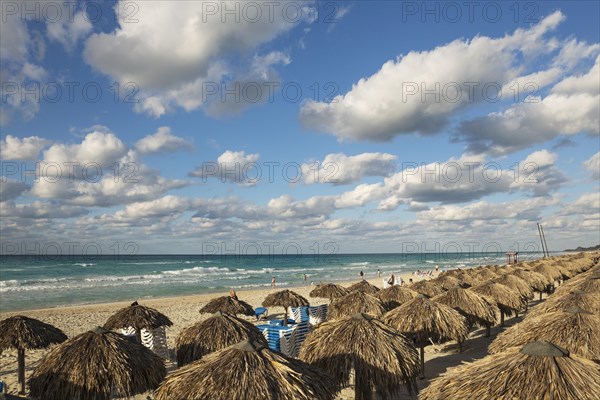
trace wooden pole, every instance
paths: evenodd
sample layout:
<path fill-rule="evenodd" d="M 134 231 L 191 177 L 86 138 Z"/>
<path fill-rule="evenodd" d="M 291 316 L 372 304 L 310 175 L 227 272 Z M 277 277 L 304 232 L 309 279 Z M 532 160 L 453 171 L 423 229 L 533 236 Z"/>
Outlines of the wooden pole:
<path fill-rule="evenodd" d="M 504 314 L 503 310 L 500 310 L 501 316 L 501 321 L 500 326 L 503 327 L 504 327 Z"/>
<path fill-rule="evenodd" d="M 486 332 L 485 337 L 490 337 L 491 333 L 491 326 L 490 324 L 486 324 Z"/>
<path fill-rule="evenodd" d="M 425 345 L 421 344 L 420 349 L 421 371 L 421 375 L 420 378 L 423 379 L 424 379 L 425 375 L 424 368 L 424 346 Z"/>
<path fill-rule="evenodd" d="M 25 394 L 25 350 L 23 349 L 19 349 L 18 352 L 18 382 L 20 385 L 20 390 L 19 394 Z"/>

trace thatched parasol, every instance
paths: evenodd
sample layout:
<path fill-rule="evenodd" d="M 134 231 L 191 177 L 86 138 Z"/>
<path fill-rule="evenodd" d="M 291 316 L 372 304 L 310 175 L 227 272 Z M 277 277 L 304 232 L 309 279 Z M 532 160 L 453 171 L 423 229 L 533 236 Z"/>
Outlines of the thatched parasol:
<path fill-rule="evenodd" d="M 0 353 L 10 348 L 16 349 L 18 353 L 18 382 L 20 385 L 20 393 L 25 393 L 25 350 L 40 349 L 46 348 L 53 344 L 63 343 L 68 337 L 59 329 L 36 319 L 18 315 L 0 321 Z"/>
<path fill-rule="evenodd" d="M 536 291 L 540 293 L 540 300 L 542 300 L 542 293 L 549 292 L 548 288 L 552 285 L 552 280 L 549 278 L 539 273 L 528 270 L 521 269 L 517 269 L 511 274 L 517 277 L 522 279 Z"/>
<path fill-rule="evenodd" d="M 412 299 L 417 297 L 419 293 L 409 288 L 398 285 L 394 285 L 378 292 L 375 296 L 383 302 L 385 307 L 390 310 Z"/>
<path fill-rule="evenodd" d="M 600 315 L 600 296 L 596 293 L 590 293 L 579 291 L 572 291 L 567 294 L 553 295 L 543 303 L 538 305 L 530 310 L 526 318 L 530 318 L 550 312 L 559 311 L 572 307 L 578 307 L 596 314 Z"/>
<path fill-rule="evenodd" d="M 492 299 L 495 302 L 500 310 L 500 326 L 504 326 L 504 318 L 505 314 L 511 316 L 513 311 L 517 312 L 525 304 L 519 294 L 506 286 L 495 282 L 490 282 L 473 287 L 468 289 Z"/>
<path fill-rule="evenodd" d="M 380 316 L 386 311 L 385 307 L 382 301 L 372 295 L 358 291 L 354 291 L 343 297 L 334 300 L 328 308 L 327 317 L 333 319 L 349 316 L 358 313 L 364 313 L 375 317 Z"/>
<path fill-rule="evenodd" d="M 421 294 L 425 295 L 429 297 L 433 297 L 443 293 L 445 291 L 441 287 L 436 284 L 435 281 L 427 281 L 423 280 L 425 281 L 420 281 L 415 283 L 409 287 L 413 290 Z"/>
<path fill-rule="evenodd" d="M 358 291 L 369 294 L 374 294 L 381 290 L 376 286 L 371 284 L 367 281 L 366 280 L 363 280 L 356 283 L 347 288 L 349 292 L 356 291 Z"/>
<path fill-rule="evenodd" d="M 453 308 L 466 318 L 469 325 L 471 326 L 476 324 L 481 326 L 486 327 L 486 337 L 489 337 L 491 326 L 496 323 L 497 318 L 496 316 L 499 311 L 495 303 L 491 300 L 473 291 L 456 286 L 450 289 L 446 292 L 431 299 L 432 300 Z"/>
<path fill-rule="evenodd" d="M 333 379 L 319 370 L 299 360 L 287 357 L 280 353 L 272 351 L 260 343 L 245 340 L 235 345 L 210 354 L 172 373 L 161 385 L 155 393 L 156 400 L 186 400 L 199 399 L 222 400 L 273 399 L 315 400 L 330 400 L 334 398 L 335 389 Z"/>
<path fill-rule="evenodd" d="M 526 282 L 522 279 L 516 276 L 509 274 L 505 274 L 494 280 L 494 282 L 502 284 L 517 292 L 521 297 L 526 305 L 529 300 L 533 298 L 533 290 L 531 286 Z"/>
<path fill-rule="evenodd" d="M 557 267 L 547 264 L 539 264 L 531 268 L 532 272 L 537 272 L 545 276 L 552 281 L 552 285 L 556 281 L 562 280 L 562 274 L 561 270 Z"/>
<path fill-rule="evenodd" d="M 235 299 L 229 296 L 223 296 L 221 297 L 215 298 L 210 301 L 200 309 L 200 313 L 207 313 L 212 314 L 219 312 L 226 314 L 235 315 L 240 314 L 248 316 L 254 316 L 254 310 L 252 306 L 245 302 L 241 300 Z"/>
<path fill-rule="evenodd" d="M 498 275 L 491 270 L 491 267 L 480 267 L 472 270 L 474 275 L 481 281 L 485 282 L 485 281 L 494 279 L 498 277 Z"/>
<path fill-rule="evenodd" d="M 342 286 L 330 283 L 320 284 L 314 289 L 309 293 L 309 296 L 315 298 L 326 298 L 330 300 L 330 301 L 336 298 L 342 297 L 349 294 L 349 290 Z"/>
<path fill-rule="evenodd" d="M 83 333 L 55 347 L 43 358 L 35 369 L 29 381 L 31 397 L 47 400 L 77 399 L 82 400 L 108 400 L 113 397 L 127 397 L 142 393 L 156 388 L 165 377 L 166 370 L 162 359 L 141 344 L 129 340 L 120 334 L 99 327 L 94 330 Z"/>
<path fill-rule="evenodd" d="M 432 280 L 436 285 L 444 290 L 448 290 L 458 285 L 465 286 L 471 286 L 462 282 L 464 281 L 462 281 L 459 277 L 448 275 L 444 275 L 446 276 L 441 276 Z"/>
<path fill-rule="evenodd" d="M 181 331 L 176 341 L 177 357 L 178 368 L 201 358 L 207 354 L 214 352 L 233 345 L 243 340 L 248 339 L 267 345 L 266 339 L 254 324 L 236 317 L 218 312 L 211 317 L 186 328 Z"/>
<path fill-rule="evenodd" d="M 600 399 L 600 364 L 574 355 L 570 355 L 568 351 L 547 342 L 534 342 L 526 345 L 521 349 L 516 348 L 450 369 L 440 377 L 435 379 L 419 394 L 419 400 L 459 399 L 464 400 L 533 399 L 590 400 Z"/>
<path fill-rule="evenodd" d="M 456 340 L 459 344 L 463 342 L 468 335 L 467 320 L 459 313 L 450 307 L 440 303 L 435 302 L 422 295 L 385 314 L 382 319 L 386 323 L 404 334 L 409 335 L 416 338 L 416 341 L 420 348 L 421 366 L 421 378 L 424 378 L 424 348 L 430 339 L 437 342 L 448 340 Z"/>
<path fill-rule="evenodd" d="M 544 314 L 534 318 L 528 318 L 499 334 L 487 350 L 492 354 L 498 353 L 515 346 L 521 346 L 529 342 L 540 340 L 549 341 L 567 349 L 571 352 L 582 357 L 596 361 L 600 361 L 600 316 L 591 313 L 577 307 L 573 307 L 562 311 Z"/>
<path fill-rule="evenodd" d="M 152 330 L 164 326 L 172 326 L 173 324 L 169 318 L 155 309 L 141 305 L 135 302 L 128 307 L 118 310 L 115 314 L 110 317 L 104 325 L 104 328 L 113 330 L 131 327 L 135 330 L 139 342 L 141 343 L 141 330 L 143 329 Z"/>
<path fill-rule="evenodd" d="M 334 378 L 338 390 L 349 384 L 352 368 L 355 372 L 355 399 L 370 400 L 374 389 L 384 399 L 396 399 L 403 384 L 411 394 L 417 390 L 415 378 L 419 371 L 419 356 L 412 344 L 396 330 L 365 314 L 355 314 L 338 320 L 325 322 L 308 335 L 301 348 L 299 358 L 326 371 Z"/>
<path fill-rule="evenodd" d="M 287 317 L 288 307 L 294 307 L 309 306 L 309 301 L 305 298 L 297 293 L 286 289 L 284 290 L 269 294 L 261 304 L 265 307 L 269 307 L 280 306 L 285 308 L 284 321 L 284 325 L 287 325 Z"/>

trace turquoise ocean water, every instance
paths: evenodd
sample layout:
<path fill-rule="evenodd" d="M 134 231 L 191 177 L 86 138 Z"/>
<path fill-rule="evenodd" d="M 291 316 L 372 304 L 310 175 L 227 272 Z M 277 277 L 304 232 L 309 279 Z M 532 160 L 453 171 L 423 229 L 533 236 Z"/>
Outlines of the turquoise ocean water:
<path fill-rule="evenodd" d="M 309 283 L 358 280 L 360 271 L 364 272 L 366 278 L 375 278 L 379 268 L 382 275 L 433 269 L 437 264 L 441 269 L 466 268 L 480 265 L 499 264 L 504 263 L 504 254 L 484 253 L 413 253 L 409 254 L 359 254 L 313 255 L 262 255 L 228 256 L 210 255 L 140 255 L 124 257 L 104 256 L 89 257 L 59 256 L 0 256 L 0 311 L 8 311 L 76 304 L 85 304 L 226 291 L 232 288 L 236 290 L 270 287 L 271 277 L 275 276 L 278 287 L 302 285 L 304 273 Z M 535 259 L 542 255 L 533 253 L 522 253 L 521 259 Z"/>

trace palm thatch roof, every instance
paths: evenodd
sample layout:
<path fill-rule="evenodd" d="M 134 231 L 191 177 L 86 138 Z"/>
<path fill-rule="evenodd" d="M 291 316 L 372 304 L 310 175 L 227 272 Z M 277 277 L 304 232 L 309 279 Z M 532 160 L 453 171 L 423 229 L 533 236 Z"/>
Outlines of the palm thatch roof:
<path fill-rule="evenodd" d="M 309 293 L 309 296 L 315 298 L 326 298 L 330 300 L 337 298 L 342 297 L 348 294 L 349 290 L 341 285 L 337 285 L 332 283 L 328 283 L 324 284 L 320 284 Z"/>
<path fill-rule="evenodd" d="M 254 311 L 253 307 L 249 304 L 241 300 L 236 299 L 229 296 L 223 296 L 221 297 L 215 298 L 210 301 L 200 309 L 199 313 L 206 313 L 213 314 L 217 312 L 234 315 L 240 314 L 248 316 L 254 316 Z"/>
<path fill-rule="evenodd" d="M 506 286 L 515 291 L 524 299 L 528 300 L 533 298 L 533 290 L 531 286 L 526 282 L 522 279 L 516 276 L 509 274 L 503 274 L 498 278 L 494 279 L 494 282 L 499 283 Z"/>
<path fill-rule="evenodd" d="M 18 381 L 21 393 L 25 393 L 25 350 L 46 348 L 54 344 L 58 344 L 67 340 L 67 336 L 59 329 L 51 325 L 38 320 L 24 316 L 18 315 L 0 321 L 0 353 L 10 348 L 15 348 L 18 352 Z"/>
<path fill-rule="evenodd" d="M 429 297 L 433 297 L 443 293 L 445 291 L 441 287 L 436 284 L 434 280 L 430 281 L 423 280 L 415 283 L 409 287 L 413 290 L 421 294 L 425 295 Z"/>
<path fill-rule="evenodd" d="M 178 367 L 181 367 L 199 359 L 208 354 L 236 344 L 243 340 L 248 339 L 267 345 L 266 339 L 254 324 L 231 315 L 223 314 L 220 312 L 205 320 L 183 329 L 180 333 L 176 341 L 176 352 Z"/>
<path fill-rule="evenodd" d="M 372 295 L 358 291 L 354 291 L 345 296 L 334 300 L 329 306 L 327 316 L 330 319 L 334 319 L 352 315 L 358 313 L 365 313 L 375 317 L 380 316 L 386 311 L 385 307 L 382 301 Z"/>
<path fill-rule="evenodd" d="M 536 291 L 541 292 L 545 291 L 548 286 L 552 284 L 552 280 L 544 275 L 533 271 L 521 269 L 517 269 L 511 274 L 522 279 Z"/>
<path fill-rule="evenodd" d="M 440 295 L 436 296 L 431 300 L 451 307 L 457 311 L 467 319 L 469 325 L 477 325 L 486 327 L 495 324 L 497 319 L 498 308 L 493 301 L 473 291 L 457 286 Z"/>
<path fill-rule="evenodd" d="M 260 343 L 245 340 L 235 345 L 210 354 L 174 372 L 163 382 L 155 394 L 156 400 L 188 400 L 199 399 L 222 400 L 273 399 L 318 400 L 330 400 L 334 398 L 335 388 L 333 379 L 321 371 L 299 360 L 287 357 L 280 353 L 272 351 Z"/>
<path fill-rule="evenodd" d="M 395 399 L 403 384 L 411 394 L 417 390 L 415 379 L 419 371 L 419 356 L 412 344 L 396 330 L 385 324 L 364 314 L 355 314 L 338 320 L 325 322 L 308 335 L 301 348 L 299 358 L 326 371 L 334 380 L 337 391 L 349 384 L 352 368 L 355 372 L 355 399 L 371 399 L 373 389 L 384 399 Z"/>
<path fill-rule="evenodd" d="M 571 307 L 578 307 L 596 314 L 600 315 L 600 296 L 596 293 L 590 293 L 579 291 L 572 291 L 567 294 L 555 294 L 551 296 L 544 302 L 531 309 L 526 318 L 530 318 L 550 312 L 561 311 Z"/>
<path fill-rule="evenodd" d="M 473 287 L 468 289 L 492 299 L 496 303 L 501 313 L 501 326 L 504 326 L 504 315 L 511 316 L 513 311 L 518 312 L 525 304 L 525 303 L 518 293 L 504 285 L 493 282 L 489 282 L 484 284 Z"/>
<path fill-rule="evenodd" d="M 269 307 L 280 306 L 286 308 L 291 307 L 309 306 L 309 301 L 305 298 L 299 294 L 293 291 L 285 289 L 274 293 L 269 294 L 261 304 L 265 307 Z"/>
<path fill-rule="evenodd" d="M 447 305 L 436 302 L 422 295 L 390 311 L 382 317 L 382 321 L 396 329 L 404 334 L 417 337 L 417 342 L 424 343 L 430 339 L 437 342 L 449 340 L 464 341 L 468 334 L 466 319 L 455 310 Z"/>
<path fill-rule="evenodd" d="M 419 293 L 409 288 L 398 285 L 394 285 L 378 292 L 375 296 L 381 300 L 386 308 L 390 310 L 412 299 L 417 297 Z"/>
<path fill-rule="evenodd" d="M 545 266 L 549 266 L 560 272 L 561 276 L 557 279 L 568 279 L 577 274 L 568 268 L 565 268 L 562 263 L 558 260 L 550 258 L 551 259 L 540 260 L 538 266 L 540 265 Z M 538 267 L 536 266 L 534 269 Z"/>
<path fill-rule="evenodd" d="M 128 307 L 122 308 L 110 317 L 104 325 L 104 328 L 109 329 L 118 329 L 132 327 L 137 331 L 141 331 L 143 329 L 152 330 L 164 326 L 172 326 L 173 324 L 169 318 L 155 309 L 138 304 L 136 302 Z"/>
<path fill-rule="evenodd" d="M 31 397 L 47 400 L 77 399 L 82 400 L 107 400 L 113 397 L 125 397 L 132 396 L 157 388 L 167 373 L 162 359 L 141 344 L 131 341 L 122 335 L 100 328 L 79 335 L 55 347 L 41 360 L 31 375 L 29 382 Z"/>
<path fill-rule="evenodd" d="M 600 398 L 600 364 L 574 355 L 570 355 L 568 351 L 547 342 L 534 342 L 526 345 L 520 350 L 516 348 L 450 369 L 438 378 L 433 380 L 428 387 L 421 391 L 418 400 L 435 400 L 450 399 L 473 400 L 521 399 L 594 400 Z"/>
<path fill-rule="evenodd" d="M 528 318 L 499 334 L 487 350 L 492 354 L 499 353 L 511 347 L 518 346 L 534 341 L 543 340 L 551 342 L 565 348 L 572 353 L 591 360 L 600 361 L 600 316 L 576 307 L 572 307 L 566 310 L 544 314 L 534 318 Z"/>
<path fill-rule="evenodd" d="M 562 274 L 561 270 L 557 267 L 552 265 L 546 264 L 538 264 L 531 268 L 531 271 L 537 272 L 545 276 L 552 281 L 552 283 L 561 279 L 562 279 Z"/>
<path fill-rule="evenodd" d="M 480 279 L 480 281 L 485 281 L 494 279 L 498 277 L 498 275 L 492 271 L 491 267 L 479 267 L 472 270 L 476 277 Z"/>
<path fill-rule="evenodd" d="M 362 280 L 348 287 L 348 291 L 350 292 L 354 291 L 358 291 L 369 294 L 373 294 L 377 293 L 380 289 L 376 286 L 371 284 L 367 281 L 366 280 Z"/>
<path fill-rule="evenodd" d="M 450 307 L 440 303 L 435 302 L 420 294 L 420 296 L 404 304 L 385 314 L 382 319 L 386 323 L 404 334 L 414 337 L 420 348 L 421 372 L 420 377 L 424 378 L 425 374 L 424 363 L 424 348 L 430 340 L 436 341 L 455 340 L 460 344 L 467 338 L 468 334 L 467 320 L 459 313 Z"/>
<path fill-rule="evenodd" d="M 18 315 L 0 321 L 0 332 L 3 332 L 0 336 L 0 352 L 13 348 L 17 350 L 39 349 L 46 348 L 53 344 L 57 344 L 67 340 L 67 336 L 59 329 L 51 325 L 38 320 L 24 316 Z"/>
<path fill-rule="evenodd" d="M 463 286 L 470 286 L 462 281 L 459 277 L 448 275 L 444 276 L 441 276 L 436 278 L 432 280 L 436 285 L 444 290 L 448 290 L 458 285 Z"/>

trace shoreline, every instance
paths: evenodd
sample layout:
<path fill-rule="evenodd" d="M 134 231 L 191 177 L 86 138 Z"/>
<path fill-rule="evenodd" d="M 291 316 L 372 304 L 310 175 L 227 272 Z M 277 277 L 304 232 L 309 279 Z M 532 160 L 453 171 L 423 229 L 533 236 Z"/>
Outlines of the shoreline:
<path fill-rule="evenodd" d="M 136 301 L 154 308 L 160 307 L 162 303 L 168 304 L 180 302 L 185 304 L 207 302 L 213 298 L 228 295 L 229 289 L 207 293 L 174 295 L 146 298 L 133 298 L 126 300 L 86 303 L 62 305 L 51 307 L 36 308 L 2 311 L 0 311 L 0 319 L 20 314 L 37 313 L 61 313 L 71 311 L 98 311 L 108 309 L 116 309 L 128 306 L 131 302 Z M 317 284 L 308 284 L 288 285 L 277 286 L 274 288 L 270 287 L 258 288 L 244 288 L 235 291 L 241 299 L 245 301 L 246 297 L 250 298 L 274 291 L 287 289 L 299 291 L 297 290 L 313 289 Z M 394 275 L 407 281 L 412 278 L 415 283 L 423 279 L 415 276 L 412 271 Z M 353 280 L 329 280 L 323 283 L 334 283 L 344 286 L 348 286 L 361 280 L 358 278 Z M 368 281 L 381 289 L 383 287 L 382 280 L 386 277 L 382 274 L 381 278 L 376 277 L 372 278 L 364 278 Z M 319 299 L 309 298 L 310 302 L 321 300 Z M 248 302 L 255 307 L 261 306 Z"/>

